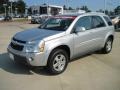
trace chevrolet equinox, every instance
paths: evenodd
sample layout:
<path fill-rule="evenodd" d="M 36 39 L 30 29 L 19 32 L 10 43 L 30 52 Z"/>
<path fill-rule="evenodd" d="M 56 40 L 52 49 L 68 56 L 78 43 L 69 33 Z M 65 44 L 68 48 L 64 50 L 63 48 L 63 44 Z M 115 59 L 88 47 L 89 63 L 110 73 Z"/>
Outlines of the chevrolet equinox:
<path fill-rule="evenodd" d="M 59 74 L 63 72 L 66 68 L 70 60 L 80 56 L 83 55 L 87 54 L 94 51 L 98 51 L 98 50 L 106 54 L 110 52 L 111 51 L 114 38 L 114 27 L 109 17 L 106 15 L 102 13 L 86 13 L 82 14 L 72 14 L 58 15 L 50 18 L 37 28 L 35 28 L 23 31 L 18 33 L 14 35 L 8 47 L 8 51 L 9 55 L 12 60 L 32 66 L 43 66 L 47 67 L 48 71 L 53 74 Z"/>

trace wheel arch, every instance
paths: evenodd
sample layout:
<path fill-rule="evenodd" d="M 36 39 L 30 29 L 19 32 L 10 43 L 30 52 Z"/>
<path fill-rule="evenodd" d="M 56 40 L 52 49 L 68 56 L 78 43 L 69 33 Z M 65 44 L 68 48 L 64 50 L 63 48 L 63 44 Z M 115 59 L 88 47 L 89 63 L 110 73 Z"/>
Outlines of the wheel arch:
<path fill-rule="evenodd" d="M 49 55 L 50 56 L 53 51 L 57 49 L 61 49 L 66 51 L 68 55 L 68 56 L 70 60 L 70 55 L 71 55 L 70 51 L 71 52 L 69 46 L 67 45 L 61 45 L 54 47 L 51 51 Z M 49 57 L 48 56 L 48 58 L 49 58 Z"/>
<path fill-rule="evenodd" d="M 114 40 L 114 34 L 108 34 L 105 38 L 103 46 L 103 48 L 108 38 L 112 38 L 110 39 Z"/>
<path fill-rule="evenodd" d="M 70 56 L 70 48 L 67 45 L 60 45 L 52 49 L 48 57 L 48 60 L 47 60 L 47 65 L 46 65 L 46 68 L 52 74 L 56 75 L 56 74 L 59 74 L 65 71 L 64 71 L 67 68 L 69 57 Z M 54 64 L 54 55 L 56 55 L 56 53 L 58 53 L 60 51 L 60 52 L 63 52 L 65 55 L 67 59 L 66 60 L 64 67 L 63 67 L 62 71 L 57 71 L 57 70 L 56 71 L 53 64 Z M 68 54 L 68 56 L 66 54 Z M 63 50 L 65 50 L 63 51 Z M 66 51 L 64 52 L 64 51 Z M 65 53 L 66 52 L 66 53 Z"/>
<path fill-rule="evenodd" d="M 110 39 L 114 40 L 114 36 L 113 35 L 109 35 L 108 38 L 112 38 Z"/>

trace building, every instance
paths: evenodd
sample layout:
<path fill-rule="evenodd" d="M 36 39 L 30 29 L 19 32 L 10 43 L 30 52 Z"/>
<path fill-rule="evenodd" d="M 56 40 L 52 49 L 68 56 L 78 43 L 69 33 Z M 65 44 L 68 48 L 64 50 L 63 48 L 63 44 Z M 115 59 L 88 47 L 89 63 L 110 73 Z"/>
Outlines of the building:
<path fill-rule="evenodd" d="M 37 6 L 32 6 L 30 7 L 32 12 L 32 14 L 41 14 L 39 15 L 43 14 L 54 15 L 60 14 L 63 14 L 63 6 L 51 5 L 35 5 Z"/>

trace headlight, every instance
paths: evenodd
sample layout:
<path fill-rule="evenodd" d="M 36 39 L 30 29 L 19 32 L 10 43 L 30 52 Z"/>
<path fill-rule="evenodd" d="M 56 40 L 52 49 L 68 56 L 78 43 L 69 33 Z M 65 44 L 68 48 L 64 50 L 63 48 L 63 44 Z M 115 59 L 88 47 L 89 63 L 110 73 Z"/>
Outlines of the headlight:
<path fill-rule="evenodd" d="M 46 41 L 41 41 L 39 45 L 39 50 L 40 52 L 44 52 L 45 42 Z"/>
<path fill-rule="evenodd" d="M 34 45 L 27 45 L 26 48 L 26 52 L 34 52 L 35 50 L 34 46 L 35 47 Z"/>
<path fill-rule="evenodd" d="M 36 52 L 36 48 L 35 50 L 36 46 L 36 43 L 38 42 L 34 41 L 31 41 L 30 43 L 29 41 L 25 47 L 25 51 L 29 53 L 30 52 L 31 53 L 32 52 Z"/>
<path fill-rule="evenodd" d="M 41 43 L 37 42 L 36 43 L 34 42 L 29 42 L 28 45 L 26 45 L 25 51 L 28 52 L 44 52 L 44 50 L 45 42 L 43 41 L 39 42 Z"/>

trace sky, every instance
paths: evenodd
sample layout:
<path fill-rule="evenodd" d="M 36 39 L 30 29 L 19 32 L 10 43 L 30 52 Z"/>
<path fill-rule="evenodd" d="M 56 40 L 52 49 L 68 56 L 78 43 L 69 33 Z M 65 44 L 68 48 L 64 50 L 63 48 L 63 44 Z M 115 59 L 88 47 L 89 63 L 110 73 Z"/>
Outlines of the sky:
<path fill-rule="evenodd" d="M 74 8 L 84 6 L 82 5 L 87 5 L 90 10 L 95 11 L 99 10 L 100 9 L 104 9 L 104 2 L 105 0 L 24 0 L 28 6 L 35 5 L 40 5 L 44 3 L 55 5 L 63 5 L 61 6 L 65 5 L 69 7 L 70 6 Z M 106 0 L 106 8 L 109 10 L 112 10 L 119 5 L 120 5 L 120 0 Z"/>

